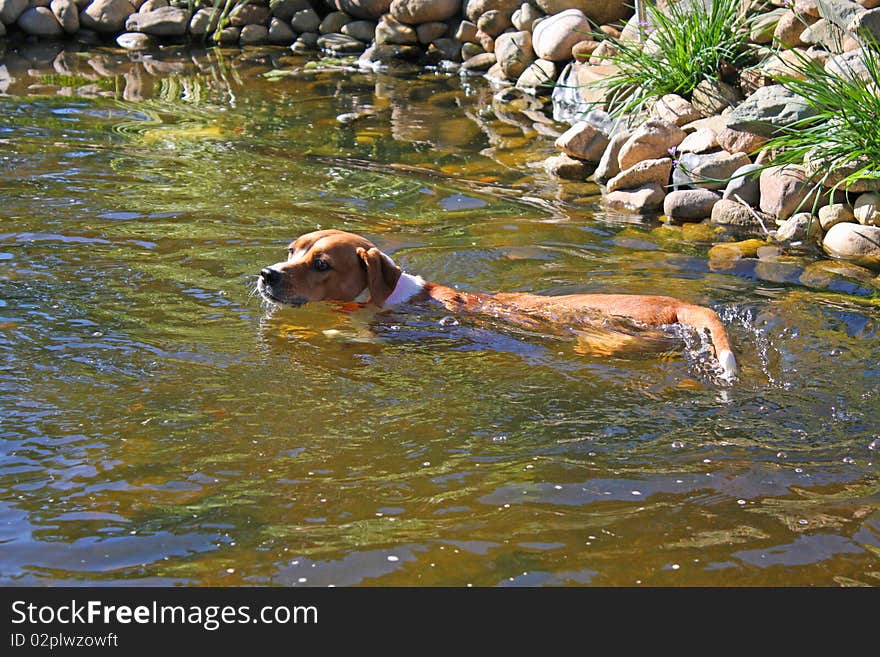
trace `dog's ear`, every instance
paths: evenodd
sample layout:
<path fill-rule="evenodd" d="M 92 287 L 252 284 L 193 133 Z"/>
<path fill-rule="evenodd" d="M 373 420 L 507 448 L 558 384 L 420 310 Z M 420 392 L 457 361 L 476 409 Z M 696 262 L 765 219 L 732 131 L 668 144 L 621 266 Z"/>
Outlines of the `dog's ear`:
<path fill-rule="evenodd" d="M 392 260 L 378 249 L 374 247 L 368 250 L 363 248 L 358 248 L 357 253 L 366 269 L 368 290 L 371 296 L 371 303 L 379 307 L 383 307 L 385 302 L 394 290 L 401 276 L 401 270 Z"/>

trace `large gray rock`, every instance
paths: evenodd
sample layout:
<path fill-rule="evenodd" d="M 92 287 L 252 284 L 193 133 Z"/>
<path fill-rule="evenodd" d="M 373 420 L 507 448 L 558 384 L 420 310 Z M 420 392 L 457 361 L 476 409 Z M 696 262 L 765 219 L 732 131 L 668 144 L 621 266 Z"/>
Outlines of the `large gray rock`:
<path fill-rule="evenodd" d="M 745 131 L 765 137 L 771 136 L 778 128 L 789 125 L 794 122 L 815 115 L 815 110 L 811 109 L 804 99 L 782 85 L 769 85 L 760 88 L 746 100 L 734 109 L 728 117 L 727 126 L 734 130 Z"/>
<path fill-rule="evenodd" d="M 790 165 L 769 167 L 761 172 L 759 180 L 760 192 L 760 207 L 761 211 L 777 219 L 785 219 L 800 210 L 811 211 L 812 206 L 821 195 L 821 191 L 815 189 L 815 184 L 809 181 L 803 167 Z"/>
<path fill-rule="evenodd" d="M 535 56 L 532 46 L 531 32 L 526 31 L 502 33 L 495 41 L 495 52 L 498 63 L 507 79 L 516 80 L 534 60 Z"/>
<path fill-rule="evenodd" d="M 391 0 L 335 0 L 335 5 L 337 9 L 357 18 L 374 20 L 378 19 L 389 10 L 391 4 Z"/>
<path fill-rule="evenodd" d="M 667 194 L 664 200 L 664 213 L 671 221 L 700 221 L 711 216 L 713 207 L 720 197 L 717 193 L 704 189 L 675 190 Z"/>
<path fill-rule="evenodd" d="M 721 198 L 726 199 L 735 200 L 739 199 L 753 207 L 758 205 L 760 200 L 760 194 L 759 177 L 762 166 L 758 164 L 746 164 L 733 172 L 728 183 L 725 188 Z"/>
<path fill-rule="evenodd" d="M 713 223 L 751 230 L 759 230 L 761 227 L 760 223 L 746 206 L 736 201 L 727 199 L 720 199 L 713 205 L 710 218 Z"/>
<path fill-rule="evenodd" d="M 296 12 L 291 20 L 291 28 L 298 33 L 312 33 L 318 31 L 321 21 L 320 17 L 312 8 L 306 8 Z"/>
<path fill-rule="evenodd" d="M 783 222 L 778 228 L 775 235 L 776 240 L 782 242 L 801 242 L 811 240 L 821 240 L 822 236 L 822 232 L 818 218 L 812 215 L 808 212 L 800 212 L 795 214 Z"/>
<path fill-rule="evenodd" d="M 6 25 L 11 25 L 15 23 L 19 17 L 29 6 L 29 0 L 0 0 L 0 21 Z"/>
<path fill-rule="evenodd" d="M 535 27 L 533 33 L 533 47 L 536 54 L 539 58 L 553 61 L 564 61 L 571 58 L 571 49 L 576 43 L 590 38 L 592 28 L 587 18 L 580 9 L 569 9 L 540 21 Z"/>
<path fill-rule="evenodd" d="M 861 265 L 875 269 L 880 269 L 880 227 L 863 225 L 851 223 L 840 223 L 831 227 L 824 237 L 822 246 L 826 253 L 834 257 L 854 262 Z"/>
<path fill-rule="evenodd" d="M 128 0 L 94 0 L 80 12 L 80 22 L 82 27 L 105 34 L 115 34 L 122 31 L 127 18 L 136 10 Z"/>
<path fill-rule="evenodd" d="M 167 6 L 143 13 L 132 13 L 125 22 L 125 29 L 129 32 L 139 32 L 159 37 L 182 36 L 186 33 L 191 17 L 189 12 L 179 8 Z"/>
<path fill-rule="evenodd" d="M 562 11 L 573 8 L 581 10 L 585 15 L 597 24 L 603 24 L 612 23 L 631 16 L 633 12 L 633 0 L 535 0 L 535 4 L 548 15 L 556 14 Z"/>
<path fill-rule="evenodd" d="M 38 6 L 27 9 L 18 17 L 17 22 L 18 27 L 27 34 L 44 38 L 50 38 L 60 36 L 65 33 L 60 24 L 51 10 L 47 7 Z"/>
<path fill-rule="evenodd" d="M 80 29 L 79 10 L 73 0 L 51 0 L 50 7 L 51 10 L 61 25 L 65 33 L 70 34 L 76 33 Z"/>
<path fill-rule="evenodd" d="M 407 24 L 415 25 L 429 22 L 444 21 L 459 14 L 461 9 L 461 0 L 392 0 L 389 9 L 390 14 L 397 20 Z"/>

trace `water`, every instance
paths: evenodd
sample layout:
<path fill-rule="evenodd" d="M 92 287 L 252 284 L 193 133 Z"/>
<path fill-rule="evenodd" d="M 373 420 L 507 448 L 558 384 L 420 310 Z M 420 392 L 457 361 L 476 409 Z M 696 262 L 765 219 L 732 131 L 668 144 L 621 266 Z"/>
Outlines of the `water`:
<path fill-rule="evenodd" d="M 718 263 L 706 256 L 717 235 L 703 227 L 674 228 L 601 211 L 595 186 L 553 182 L 536 163 L 554 152 L 551 138 L 516 111 L 493 105 L 485 82 L 431 73 L 387 75 L 302 70 L 305 62 L 277 50 L 160 53 L 135 57 L 113 51 L 60 52 L 44 44 L 6 53 L 0 65 L 0 390 L 0 581 L 5 584 L 368 585 L 877 585 L 880 533 L 877 441 L 880 435 L 880 338 L 875 279 L 852 273 L 835 274 L 802 258 Z M 287 241 L 319 226 L 366 233 L 410 272 L 473 291 L 664 293 L 711 305 L 727 322 L 743 372 L 733 386 L 714 381 L 694 335 L 670 336 L 660 352 L 602 359 L 559 335 L 448 316 L 442 309 L 415 305 L 376 315 L 319 305 L 270 312 L 250 294 L 258 269 L 282 258 Z M 264 77 L 266 71 L 297 67 L 296 76 Z"/>

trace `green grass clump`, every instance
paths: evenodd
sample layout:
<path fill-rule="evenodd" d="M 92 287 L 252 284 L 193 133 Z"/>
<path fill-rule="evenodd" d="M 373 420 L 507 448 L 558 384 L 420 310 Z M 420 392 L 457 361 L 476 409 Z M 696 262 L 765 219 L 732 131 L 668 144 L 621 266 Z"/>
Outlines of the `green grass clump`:
<path fill-rule="evenodd" d="M 725 68 L 741 66 L 749 57 L 747 21 L 739 0 L 682 0 L 663 11 L 652 3 L 647 4 L 648 19 L 642 27 L 644 36 L 644 44 L 615 38 L 609 39 L 616 52 L 605 57 L 607 62 L 615 65 L 620 69 L 617 73 L 595 83 L 608 89 L 607 102 L 610 113 L 620 115 L 637 111 L 648 101 L 666 94 L 676 93 L 687 98 L 698 84 L 704 80 L 719 80 Z"/>
<path fill-rule="evenodd" d="M 776 81 L 802 97 L 815 114 L 781 128 L 764 147 L 774 153 L 773 164 L 803 164 L 813 179 L 834 189 L 848 190 L 856 181 L 875 181 L 880 184 L 880 54 L 880 47 L 874 39 L 866 37 L 858 58 L 849 64 L 843 63 L 841 74 L 827 71 L 822 63 L 800 56 L 792 66 L 792 74 L 778 76 Z"/>

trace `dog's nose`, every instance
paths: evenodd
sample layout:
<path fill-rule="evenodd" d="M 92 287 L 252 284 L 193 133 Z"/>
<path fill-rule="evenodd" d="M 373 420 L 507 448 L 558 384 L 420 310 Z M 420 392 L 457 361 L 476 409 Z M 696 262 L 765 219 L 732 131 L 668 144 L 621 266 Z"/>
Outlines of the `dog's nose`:
<path fill-rule="evenodd" d="M 269 267 L 265 267 L 260 271 L 260 275 L 263 281 L 268 284 L 272 284 L 278 281 L 280 277 L 280 273 L 276 270 Z"/>

